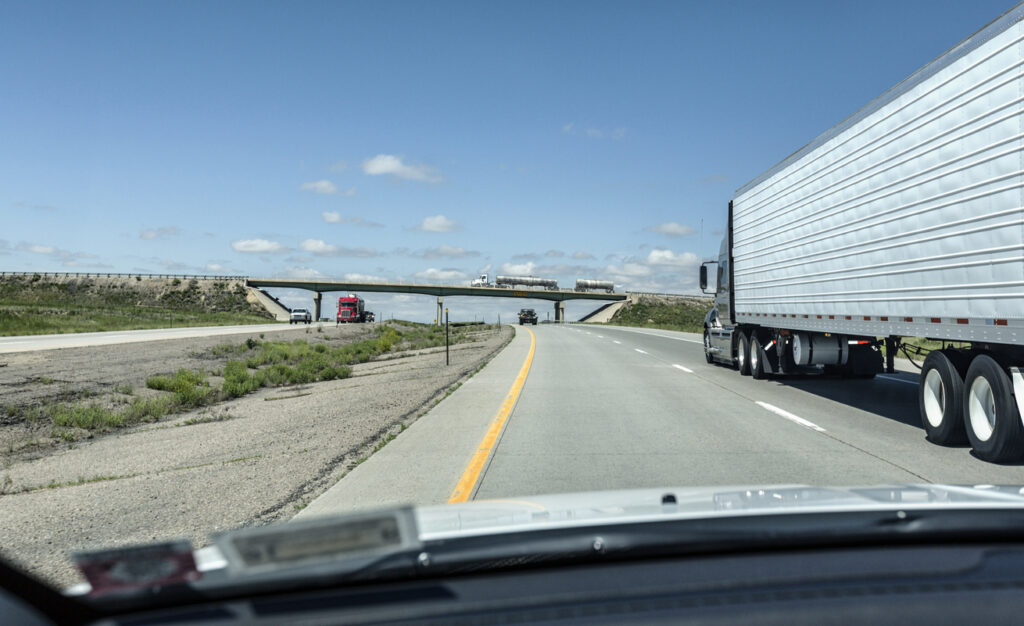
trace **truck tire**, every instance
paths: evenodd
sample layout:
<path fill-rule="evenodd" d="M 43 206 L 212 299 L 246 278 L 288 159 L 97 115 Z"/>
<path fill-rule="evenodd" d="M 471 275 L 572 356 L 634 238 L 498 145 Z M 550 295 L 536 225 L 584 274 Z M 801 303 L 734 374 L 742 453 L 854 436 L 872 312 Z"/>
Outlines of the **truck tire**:
<path fill-rule="evenodd" d="M 714 360 L 710 348 L 710 336 L 708 331 L 706 327 L 705 328 L 703 334 L 704 353 L 705 357 L 707 363 L 711 364 Z"/>
<path fill-rule="evenodd" d="M 740 375 L 747 376 L 751 374 L 750 364 L 750 337 L 745 333 L 740 332 L 738 337 L 737 354 L 737 363 Z"/>
<path fill-rule="evenodd" d="M 965 378 L 962 410 L 967 434 L 975 454 L 980 458 L 989 462 L 1000 463 L 1016 460 L 1024 450 L 1024 428 L 1011 391 L 1010 379 L 999 364 L 988 355 L 978 355 L 971 363 Z"/>
<path fill-rule="evenodd" d="M 767 378 L 767 372 L 765 368 L 766 358 L 767 358 L 759 339 L 755 336 L 752 336 L 750 341 L 749 364 L 751 377 L 756 380 L 762 380 Z"/>
<path fill-rule="evenodd" d="M 968 441 L 963 416 L 963 394 L 964 384 L 962 376 L 949 356 L 942 351 L 934 350 L 926 358 L 921 370 L 919 388 L 919 410 L 923 427 L 928 440 L 939 445 L 950 445 L 961 444 Z"/>

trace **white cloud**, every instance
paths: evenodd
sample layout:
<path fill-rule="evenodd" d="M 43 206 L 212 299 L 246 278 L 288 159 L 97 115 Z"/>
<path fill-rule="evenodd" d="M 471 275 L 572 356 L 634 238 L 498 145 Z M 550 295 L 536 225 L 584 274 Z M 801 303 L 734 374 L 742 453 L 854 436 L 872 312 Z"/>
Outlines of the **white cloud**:
<path fill-rule="evenodd" d="M 595 257 L 591 254 L 581 251 L 576 251 L 572 256 L 573 259 L 579 260 L 583 260 L 594 259 Z"/>
<path fill-rule="evenodd" d="M 386 278 L 381 276 L 363 274 L 359 273 L 347 273 L 343 275 L 344 280 L 354 282 L 388 282 Z"/>
<path fill-rule="evenodd" d="M 184 263 L 168 259 L 161 259 L 156 262 L 167 270 L 178 271 L 187 271 L 191 272 L 198 271 L 197 267 Z"/>
<path fill-rule="evenodd" d="M 216 263 L 208 263 L 205 267 L 205 271 L 220 274 L 233 274 L 240 273 L 239 271 L 229 267 Z"/>
<path fill-rule="evenodd" d="M 463 280 L 469 278 L 464 272 L 454 269 L 444 269 L 428 268 L 430 269 L 415 273 L 414 277 L 419 279 L 436 280 Z"/>
<path fill-rule="evenodd" d="M 250 240 L 241 240 L 232 242 L 231 246 L 236 252 L 253 253 L 280 253 L 285 252 L 289 249 L 277 242 L 263 239 L 252 239 Z"/>
<path fill-rule="evenodd" d="M 598 140 L 609 138 L 616 141 L 623 139 L 627 133 L 627 129 L 623 127 L 617 127 L 609 131 L 601 128 L 593 127 L 582 128 L 579 132 L 574 123 L 570 122 L 562 126 L 562 134 L 576 135 L 581 133 L 587 137 Z"/>
<path fill-rule="evenodd" d="M 443 179 L 434 169 L 424 165 L 410 165 L 403 163 L 401 157 L 393 155 L 380 154 L 363 162 L 362 169 L 366 175 L 390 175 L 402 179 L 426 182 L 439 182 Z"/>
<path fill-rule="evenodd" d="M 89 253 L 68 251 L 52 245 L 35 244 L 26 242 L 21 242 L 16 246 L 16 250 L 49 256 L 60 262 L 62 266 L 69 267 L 80 267 L 109 268 L 112 266 L 92 260 L 98 258 L 97 255 Z M 6 242 L 3 242 L 5 247 L 7 247 Z"/>
<path fill-rule="evenodd" d="M 310 238 L 305 240 L 300 243 L 300 249 L 318 256 L 345 257 L 372 257 L 377 256 L 377 252 L 374 248 L 363 247 L 353 248 L 339 247 L 319 239 L 314 239 Z"/>
<path fill-rule="evenodd" d="M 631 278 L 648 276 L 652 274 L 652 269 L 645 265 L 637 263 L 631 263 L 627 262 L 622 264 L 621 266 L 609 265 L 604 269 L 604 273 L 612 276 L 619 277 Z"/>
<path fill-rule="evenodd" d="M 670 250 L 664 249 L 652 249 L 647 258 L 647 263 L 651 265 L 681 269 L 688 268 L 694 268 L 700 264 L 700 260 L 695 254 L 687 252 L 681 253 L 676 253 Z"/>
<path fill-rule="evenodd" d="M 531 262 L 525 263 L 506 263 L 501 266 L 501 273 L 504 275 L 530 275 L 534 273 L 537 267 L 535 263 Z"/>
<path fill-rule="evenodd" d="M 54 211 L 58 210 L 56 206 L 48 205 L 34 204 L 22 202 L 15 202 L 14 205 L 17 208 L 26 208 L 35 210 L 40 211 Z"/>
<path fill-rule="evenodd" d="M 325 278 L 325 275 L 313 268 L 305 267 L 286 267 L 282 272 L 278 272 L 274 277 L 282 278 L 307 279 L 305 280 L 314 279 Z"/>
<path fill-rule="evenodd" d="M 337 188 L 335 184 L 328 180 L 315 181 L 302 183 L 299 187 L 300 190 L 311 191 L 315 193 L 329 195 L 337 193 Z"/>
<path fill-rule="evenodd" d="M 322 213 L 323 220 L 328 223 L 351 224 L 364 227 L 377 228 L 382 228 L 383 224 L 366 220 L 361 217 L 344 217 L 339 212 L 333 211 L 326 211 Z"/>
<path fill-rule="evenodd" d="M 300 248 L 305 251 L 320 255 L 327 255 L 332 254 L 337 250 L 336 246 L 327 243 L 322 240 L 312 239 L 306 239 L 300 243 Z"/>
<path fill-rule="evenodd" d="M 565 253 L 561 251 L 557 250 L 550 250 L 545 253 L 545 257 L 553 258 L 557 258 L 564 257 Z"/>
<path fill-rule="evenodd" d="M 48 255 L 57 253 L 57 248 L 52 246 L 33 244 L 24 244 L 18 248 L 24 250 L 38 254 Z"/>
<path fill-rule="evenodd" d="M 443 214 L 425 218 L 415 229 L 426 232 L 439 232 L 443 233 L 457 231 L 460 227 L 457 221 L 446 218 Z"/>
<path fill-rule="evenodd" d="M 425 259 L 446 258 L 457 258 L 476 257 L 480 256 L 480 252 L 473 250 L 468 250 L 464 248 L 445 245 L 438 246 L 440 247 L 421 250 L 414 255 Z"/>
<path fill-rule="evenodd" d="M 152 240 L 160 238 L 163 238 L 179 234 L 180 230 L 178 227 L 172 226 L 167 226 L 163 227 L 159 227 L 154 229 L 145 229 L 140 232 L 140 238 L 144 240 Z"/>
<path fill-rule="evenodd" d="M 673 222 L 668 222 L 645 228 L 644 230 L 648 232 L 653 232 L 675 237 L 684 236 L 694 234 L 695 230 L 693 227 Z"/>

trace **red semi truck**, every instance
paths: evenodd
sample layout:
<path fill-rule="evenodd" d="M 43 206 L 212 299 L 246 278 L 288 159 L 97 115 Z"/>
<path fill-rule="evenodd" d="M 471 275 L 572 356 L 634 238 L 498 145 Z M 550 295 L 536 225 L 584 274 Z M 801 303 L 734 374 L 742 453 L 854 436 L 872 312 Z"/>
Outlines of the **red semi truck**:
<path fill-rule="evenodd" d="M 347 296 L 340 297 L 338 301 L 338 307 L 336 319 L 336 323 L 349 322 L 356 322 L 361 323 L 366 321 L 364 300 L 354 294 L 350 294 Z"/>

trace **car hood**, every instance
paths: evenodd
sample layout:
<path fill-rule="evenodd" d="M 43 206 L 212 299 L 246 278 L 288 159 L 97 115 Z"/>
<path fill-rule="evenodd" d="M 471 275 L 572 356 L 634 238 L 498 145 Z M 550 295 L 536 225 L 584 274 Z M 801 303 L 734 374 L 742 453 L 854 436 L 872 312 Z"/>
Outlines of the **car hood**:
<path fill-rule="evenodd" d="M 785 528 L 791 539 L 829 532 L 833 535 L 888 532 L 902 524 L 911 532 L 934 530 L 939 526 L 920 522 L 932 512 L 969 513 L 969 518 L 956 528 L 977 532 L 986 523 L 1024 527 L 1024 486 L 900 484 L 863 487 L 820 487 L 801 485 L 695 487 L 672 487 L 557 494 L 475 501 L 466 503 L 414 507 L 406 506 L 311 517 L 265 527 L 242 528 L 213 536 L 211 545 L 192 551 L 187 540 L 76 554 L 78 567 L 94 584 L 79 584 L 66 591 L 73 595 L 154 588 L 172 581 L 194 581 L 212 574 L 211 585 L 220 577 L 275 580 L 287 572 L 296 576 L 355 572 L 375 562 L 395 558 L 400 561 L 435 546 L 467 548 L 457 558 L 477 558 L 487 552 L 500 555 L 503 549 L 520 550 L 526 541 L 536 549 L 549 549 L 541 544 L 550 536 L 581 536 L 594 527 L 630 533 L 649 522 L 678 522 L 690 530 L 688 545 L 699 547 L 703 541 L 765 537 Z M 143 577 L 128 582 L 111 580 L 105 572 L 153 568 L 154 564 L 179 572 L 170 578 Z M 814 515 L 831 515 L 831 522 L 823 527 Z M 716 535 L 709 535 L 706 520 L 712 520 Z M 1013 514 L 993 517 L 989 512 L 1001 510 Z M 669 539 L 677 543 L 683 535 L 676 533 Z M 722 530 L 727 521 L 732 530 Z"/>
<path fill-rule="evenodd" d="M 698 487 L 672 487 L 569 493 L 475 501 L 466 503 L 416 507 L 415 512 L 421 539 L 501 533 L 554 526 L 576 526 L 671 519 L 702 518 L 876 510 L 907 510 L 942 507 L 973 508 L 1024 508 L 1024 487 L 983 485 L 969 486 L 922 484 L 897 484 L 862 487 L 821 487 L 797 485 Z"/>

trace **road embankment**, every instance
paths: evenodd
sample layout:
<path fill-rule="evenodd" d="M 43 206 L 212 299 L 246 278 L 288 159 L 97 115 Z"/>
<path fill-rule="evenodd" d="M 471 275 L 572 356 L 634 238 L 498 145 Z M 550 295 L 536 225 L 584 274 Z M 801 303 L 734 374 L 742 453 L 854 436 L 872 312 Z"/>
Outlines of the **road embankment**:
<path fill-rule="evenodd" d="M 71 551 L 187 537 L 197 546 L 205 545 L 211 532 L 288 519 L 417 419 L 462 380 L 473 374 L 510 340 L 513 329 L 506 327 L 470 332 L 466 342 L 451 346 L 451 365 L 446 367 L 444 347 L 386 354 L 353 366 L 349 378 L 306 384 L 260 388 L 249 395 L 178 414 L 153 422 L 67 443 L 52 442 L 5 452 L 0 486 L 0 543 L 2 555 L 55 585 L 65 586 L 80 581 L 67 556 Z M 57 379 L 82 369 L 76 384 L 67 387 L 82 394 L 179 368 L 216 368 L 209 353 L 225 339 L 197 339 L 8 355 L 0 385 L 18 378 L 35 390 L 50 388 L 41 378 Z M 275 336 L 325 342 L 358 341 L 366 331 L 360 325 L 307 334 L 304 328 L 282 331 Z M 0 427 L 0 433 L 32 425 L 6 423 Z M 18 402 L 25 402 L 32 390 L 21 389 Z M 231 343 L 246 340 L 232 335 Z"/>

